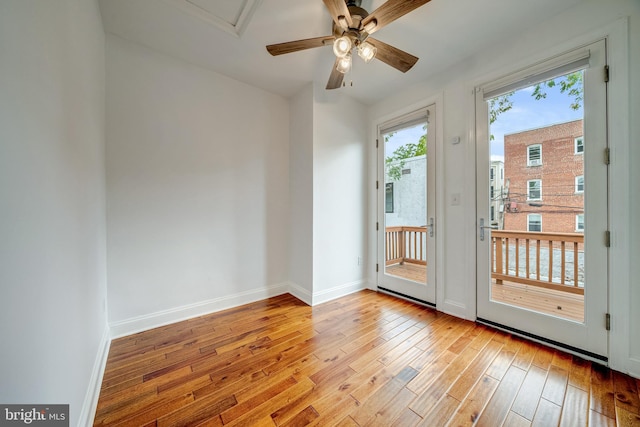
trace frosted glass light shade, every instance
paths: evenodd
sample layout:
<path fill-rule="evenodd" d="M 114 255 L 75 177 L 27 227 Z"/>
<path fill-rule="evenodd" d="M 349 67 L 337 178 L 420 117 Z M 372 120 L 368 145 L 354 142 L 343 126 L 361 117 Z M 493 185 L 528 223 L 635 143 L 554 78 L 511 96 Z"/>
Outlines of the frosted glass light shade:
<path fill-rule="evenodd" d="M 334 54 L 339 58 L 344 58 L 350 52 L 352 47 L 352 42 L 347 36 L 343 36 L 338 38 L 334 41 L 333 48 Z"/>
<path fill-rule="evenodd" d="M 349 54 L 339 60 L 336 69 L 341 73 L 347 73 L 351 68 L 352 62 L 352 58 L 350 54 Z"/>
<path fill-rule="evenodd" d="M 365 43 L 361 43 L 358 47 L 358 55 L 367 63 L 371 61 L 375 56 L 377 52 L 377 48 L 371 44 L 367 42 L 363 42 Z"/>

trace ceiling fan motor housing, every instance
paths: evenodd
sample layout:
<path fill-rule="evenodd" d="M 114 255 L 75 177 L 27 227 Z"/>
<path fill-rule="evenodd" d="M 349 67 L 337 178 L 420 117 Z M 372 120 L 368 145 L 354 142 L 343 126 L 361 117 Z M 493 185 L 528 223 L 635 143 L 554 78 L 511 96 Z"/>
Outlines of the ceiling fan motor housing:
<path fill-rule="evenodd" d="M 370 14 L 367 11 L 359 6 L 361 2 L 359 1 L 347 1 L 347 4 L 352 21 L 352 26 L 346 31 L 338 26 L 335 22 L 332 21 L 333 25 L 332 26 L 334 36 L 339 37 L 346 33 L 350 33 L 358 39 L 361 21 Z"/>

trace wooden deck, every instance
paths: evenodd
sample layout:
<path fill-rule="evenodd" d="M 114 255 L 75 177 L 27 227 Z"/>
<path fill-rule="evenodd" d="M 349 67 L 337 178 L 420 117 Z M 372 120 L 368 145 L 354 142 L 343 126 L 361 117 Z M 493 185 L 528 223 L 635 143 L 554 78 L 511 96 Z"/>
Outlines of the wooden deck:
<path fill-rule="evenodd" d="M 385 272 L 388 274 L 421 283 L 426 283 L 426 266 L 416 264 L 408 263 L 402 264 L 396 264 L 384 267 L 386 268 Z"/>
<path fill-rule="evenodd" d="M 640 422 L 640 381 L 568 354 L 475 323 L 459 319 L 410 302 L 366 290 L 311 308 L 288 294 L 118 339 L 111 343 L 95 419 L 95 426 L 373 426 L 574 426 L 638 426 Z"/>
<path fill-rule="evenodd" d="M 492 284 L 492 300 L 552 315 L 563 318 L 580 322 L 584 321 L 584 295 L 577 294 L 511 282 L 505 282 L 497 285 L 494 280 Z M 386 267 L 386 273 L 421 283 L 426 283 L 426 267 L 410 263 L 390 265 Z"/>

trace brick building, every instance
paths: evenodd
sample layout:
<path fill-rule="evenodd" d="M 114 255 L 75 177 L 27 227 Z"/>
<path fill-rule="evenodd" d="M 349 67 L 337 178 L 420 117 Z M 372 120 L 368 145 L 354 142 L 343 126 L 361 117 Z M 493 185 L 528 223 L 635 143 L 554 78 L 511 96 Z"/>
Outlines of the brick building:
<path fill-rule="evenodd" d="M 584 232 L 584 167 L 583 158 L 584 144 L 582 119 L 559 124 L 525 131 L 504 136 L 504 171 L 505 175 L 504 230 L 533 231 L 571 233 Z"/>

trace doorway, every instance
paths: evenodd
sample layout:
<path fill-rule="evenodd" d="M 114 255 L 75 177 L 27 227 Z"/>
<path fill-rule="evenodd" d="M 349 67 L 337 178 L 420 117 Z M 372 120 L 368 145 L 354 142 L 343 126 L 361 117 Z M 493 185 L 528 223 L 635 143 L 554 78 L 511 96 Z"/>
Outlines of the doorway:
<path fill-rule="evenodd" d="M 606 85 L 606 41 L 600 41 L 533 66 L 492 83 L 476 89 L 477 175 L 477 316 L 480 321 L 520 333 L 582 354 L 595 360 L 606 361 L 608 354 L 608 231 L 608 185 Z"/>
<path fill-rule="evenodd" d="M 433 105 L 402 116 L 379 126 L 377 142 L 378 150 L 378 258 L 377 265 L 379 290 L 435 307 L 435 259 L 436 255 L 435 234 L 436 213 L 435 206 L 436 154 L 435 133 L 435 106 Z"/>

